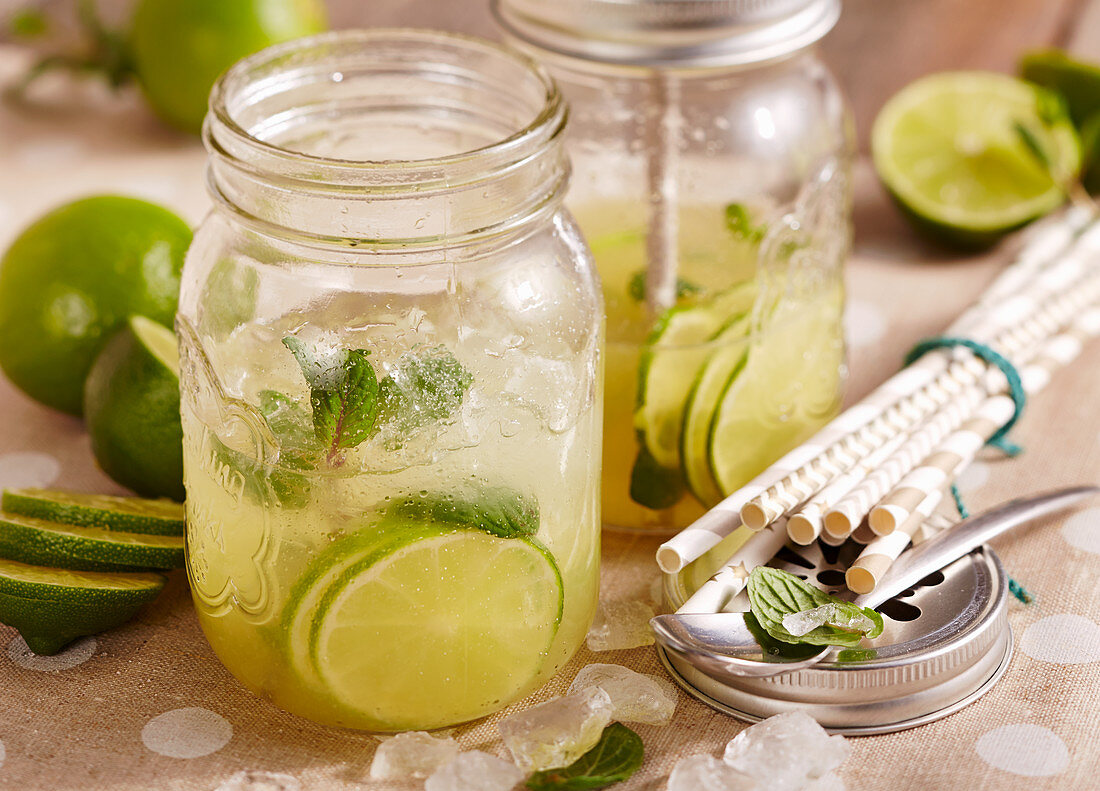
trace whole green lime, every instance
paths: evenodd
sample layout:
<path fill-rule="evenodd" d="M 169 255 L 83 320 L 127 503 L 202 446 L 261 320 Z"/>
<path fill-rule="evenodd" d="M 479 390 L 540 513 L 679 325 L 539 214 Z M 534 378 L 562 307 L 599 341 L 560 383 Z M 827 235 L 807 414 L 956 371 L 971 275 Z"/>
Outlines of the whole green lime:
<path fill-rule="evenodd" d="M 136 72 L 149 103 L 162 119 L 183 130 L 198 133 L 207 109 L 208 96 L 217 77 L 236 61 L 275 43 L 320 32 L 326 29 L 326 17 L 321 0 L 141 0 L 135 13 L 130 34 L 130 44 Z"/>
<path fill-rule="evenodd" d="M 170 330 L 141 316 L 135 316 L 104 348 L 96 359 L 85 384 L 85 420 L 95 458 L 103 470 L 115 481 L 146 497 L 168 497 L 181 502 L 184 498 L 179 382 L 179 359 L 175 336 Z"/>
<path fill-rule="evenodd" d="M 164 208 L 134 198 L 99 196 L 76 201 L 50 212 L 26 229 L 11 245 L 0 265 L 0 367 L 12 382 L 31 397 L 51 407 L 79 416 L 82 411 L 82 393 L 85 377 L 99 351 L 132 314 L 144 315 L 164 324 L 172 324 L 177 305 L 181 267 L 192 233 L 184 221 Z"/>

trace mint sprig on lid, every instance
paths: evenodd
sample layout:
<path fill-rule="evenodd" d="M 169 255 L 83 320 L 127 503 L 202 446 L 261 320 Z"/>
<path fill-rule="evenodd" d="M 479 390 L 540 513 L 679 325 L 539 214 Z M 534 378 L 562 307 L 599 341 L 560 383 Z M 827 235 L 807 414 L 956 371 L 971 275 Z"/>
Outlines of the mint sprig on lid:
<path fill-rule="evenodd" d="M 884 627 L 883 617 L 872 609 L 860 607 L 834 596 L 830 595 L 790 573 L 768 567 L 756 567 L 750 574 L 747 587 L 752 612 L 759 624 L 773 639 L 790 644 L 831 645 L 849 647 L 857 646 L 864 637 L 873 638 L 881 634 Z M 812 612 L 824 619 L 824 623 L 803 634 L 793 634 L 784 624 L 784 617 Z"/>

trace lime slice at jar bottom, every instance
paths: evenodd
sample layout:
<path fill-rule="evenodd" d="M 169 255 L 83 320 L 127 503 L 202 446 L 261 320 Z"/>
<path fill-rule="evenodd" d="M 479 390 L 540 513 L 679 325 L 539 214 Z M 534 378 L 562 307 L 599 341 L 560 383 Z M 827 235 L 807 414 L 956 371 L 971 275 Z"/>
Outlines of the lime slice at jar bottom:
<path fill-rule="evenodd" d="M 876 118 L 871 136 L 874 165 L 885 185 L 918 226 L 942 240 L 966 246 L 979 246 L 994 242 L 1001 235 L 1056 208 L 1065 200 L 1064 192 L 1030 150 L 1017 129 L 1024 125 L 1044 146 L 1058 173 L 1077 173 L 1081 156 L 1074 131 L 1068 121 L 1043 118 L 1051 96 L 1035 85 L 1000 74 L 981 72 L 946 72 L 916 80 L 890 99 Z"/>
<path fill-rule="evenodd" d="M 683 421 L 684 406 L 698 372 L 706 362 L 712 351 L 709 341 L 727 325 L 731 318 L 745 313 L 751 309 L 756 292 L 754 283 L 747 282 L 719 294 L 709 301 L 690 307 L 674 308 L 666 312 L 653 329 L 643 350 L 639 373 L 638 402 L 635 423 L 654 462 L 662 467 L 674 470 L 680 465 L 680 433 Z"/>
<path fill-rule="evenodd" d="M 751 318 L 746 316 L 734 321 L 714 339 L 715 350 L 694 383 L 685 408 L 681 442 L 682 471 L 689 488 L 699 501 L 710 508 L 725 496 L 712 474 L 708 447 L 713 419 L 725 394 L 730 390 L 734 381 L 747 364 Z"/>
<path fill-rule="evenodd" d="M 354 712 L 358 724 L 380 730 L 429 729 L 471 720 L 495 711 L 526 691 L 541 669 L 561 620 L 564 597 L 561 574 L 550 552 L 534 539 L 497 537 L 480 531 L 439 525 L 411 523 L 387 526 L 368 536 L 355 535 L 319 558 L 290 615 L 289 648 L 296 667 L 343 708 Z"/>

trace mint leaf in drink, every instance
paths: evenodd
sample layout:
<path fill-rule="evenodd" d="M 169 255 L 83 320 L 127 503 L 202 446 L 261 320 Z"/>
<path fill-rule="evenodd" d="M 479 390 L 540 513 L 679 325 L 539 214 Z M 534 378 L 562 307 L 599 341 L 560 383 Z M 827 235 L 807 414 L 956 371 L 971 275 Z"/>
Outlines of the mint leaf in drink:
<path fill-rule="evenodd" d="M 454 525 L 459 527 L 479 529 L 502 538 L 511 538 L 534 535 L 539 530 L 540 514 L 537 500 L 509 487 L 488 487 L 470 495 L 462 495 L 431 493 L 407 498 L 392 506 L 388 511 L 388 515 L 408 520 L 425 521 Z"/>
<path fill-rule="evenodd" d="M 527 788 L 533 791 L 582 791 L 590 789 L 600 789 L 625 780 L 632 776 L 642 765 L 644 751 L 641 739 L 634 731 L 619 723 L 613 723 L 605 728 L 598 743 L 574 763 L 566 767 L 535 772 L 527 781 Z"/>
<path fill-rule="evenodd" d="M 640 445 L 634 465 L 631 472 L 630 495 L 633 501 L 650 509 L 659 510 L 671 507 L 677 503 L 683 496 L 686 488 L 682 472 L 678 469 L 672 469 L 661 466 L 653 457 L 643 441 Z"/>
<path fill-rule="evenodd" d="M 646 298 L 646 271 L 642 269 L 635 273 L 629 281 L 627 290 L 630 297 L 637 302 L 644 302 Z M 702 288 L 696 284 L 683 278 L 677 278 L 676 293 L 677 300 L 695 295 L 701 292 Z"/>
<path fill-rule="evenodd" d="M 468 370 L 442 345 L 421 351 L 409 352 L 401 356 L 389 369 L 388 374 L 378 386 L 378 426 L 387 428 L 393 437 L 403 437 L 424 426 L 447 419 L 458 411 L 474 379 Z"/>
<path fill-rule="evenodd" d="M 354 447 L 369 437 L 374 429 L 378 413 L 379 384 L 373 368 L 367 359 L 369 352 L 365 350 L 337 350 L 322 354 L 315 349 L 310 349 L 295 336 L 287 336 L 282 342 L 294 355 L 309 385 L 314 433 L 329 462 L 334 461 L 342 450 Z"/>
<path fill-rule="evenodd" d="M 853 647 L 864 637 L 874 638 L 881 634 L 884 626 L 882 616 L 870 608 L 862 608 L 826 593 L 790 573 L 767 567 L 756 567 L 750 574 L 747 587 L 752 613 L 762 628 L 774 639 L 785 643 Z M 805 633 L 794 634 L 788 626 L 801 633 L 803 626 L 811 626 Z"/>
<path fill-rule="evenodd" d="M 730 203 L 725 208 L 725 215 L 726 227 L 734 235 L 749 242 L 757 242 L 762 239 L 767 229 L 764 225 L 756 225 L 748 208 L 741 203 Z"/>

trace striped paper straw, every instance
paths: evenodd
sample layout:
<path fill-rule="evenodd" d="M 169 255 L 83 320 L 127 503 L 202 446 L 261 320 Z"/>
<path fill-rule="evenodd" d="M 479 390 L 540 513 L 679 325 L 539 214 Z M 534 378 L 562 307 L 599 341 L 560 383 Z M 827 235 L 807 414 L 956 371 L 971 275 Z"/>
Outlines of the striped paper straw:
<path fill-rule="evenodd" d="M 942 490 L 936 490 L 928 493 L 914 509 L 905 522 L 895 531 L 889 535 L 875 539 L 867 545 L 845 574 L 845 580 L 848 588 L 858 594 L 865 594 L 873 591 L 886 572 L 909 544 L 923 521 L 930 517 L 943 496 Z"/>
<path fill-rule="evenodd" d="M 887 535 L 907 520 L 912 510 L 929 492 L 939 488 L 962 469 L 997 430 L 1006 423 L 1015 411 L 1015 405 L 1010 397 L 998 395 L 985 400 L 976 415 L 945 440 L 921 465 L 906 475 L 881 501 L 870 513 L 869 523 L 877 535 Z M 1035 359 L 1021 370 L 1021 377 L 1025 391 L 1030 395 L 1039 392 L 1048 384 L 1054 371 L 1071 363 L 1081 352 L 1084 342 L 1100 334 L 1100 309 L 1094 308 L 1082 313 L 1070 328 L 1046 342 Z"/>
<path fill-rule="evenodd" d="M 677 613 L 712 613 L 721 611 L 731 599 L 742 591 L 753 568 L 764 564 L 773 557 L 786 542 L 787 536 L 785 525 L 781 519 L 764 530 L 757 532 L 731 556 L 729 560 L 682 605 Z"/>
<path fill-rule="evenodd" d="M 794 543 L 801 545 L 809 545 L 821 535 L 824 524 L 824 514 L 829 507 L 859 484 L 861 480 L 887 459 L 904 441 L 907 435 L 900 433 L 868 455 L 849 471 L 836 478 L 823 489 L 800 506 L 789 518 L 787 522 L 788 535 Z"/>

